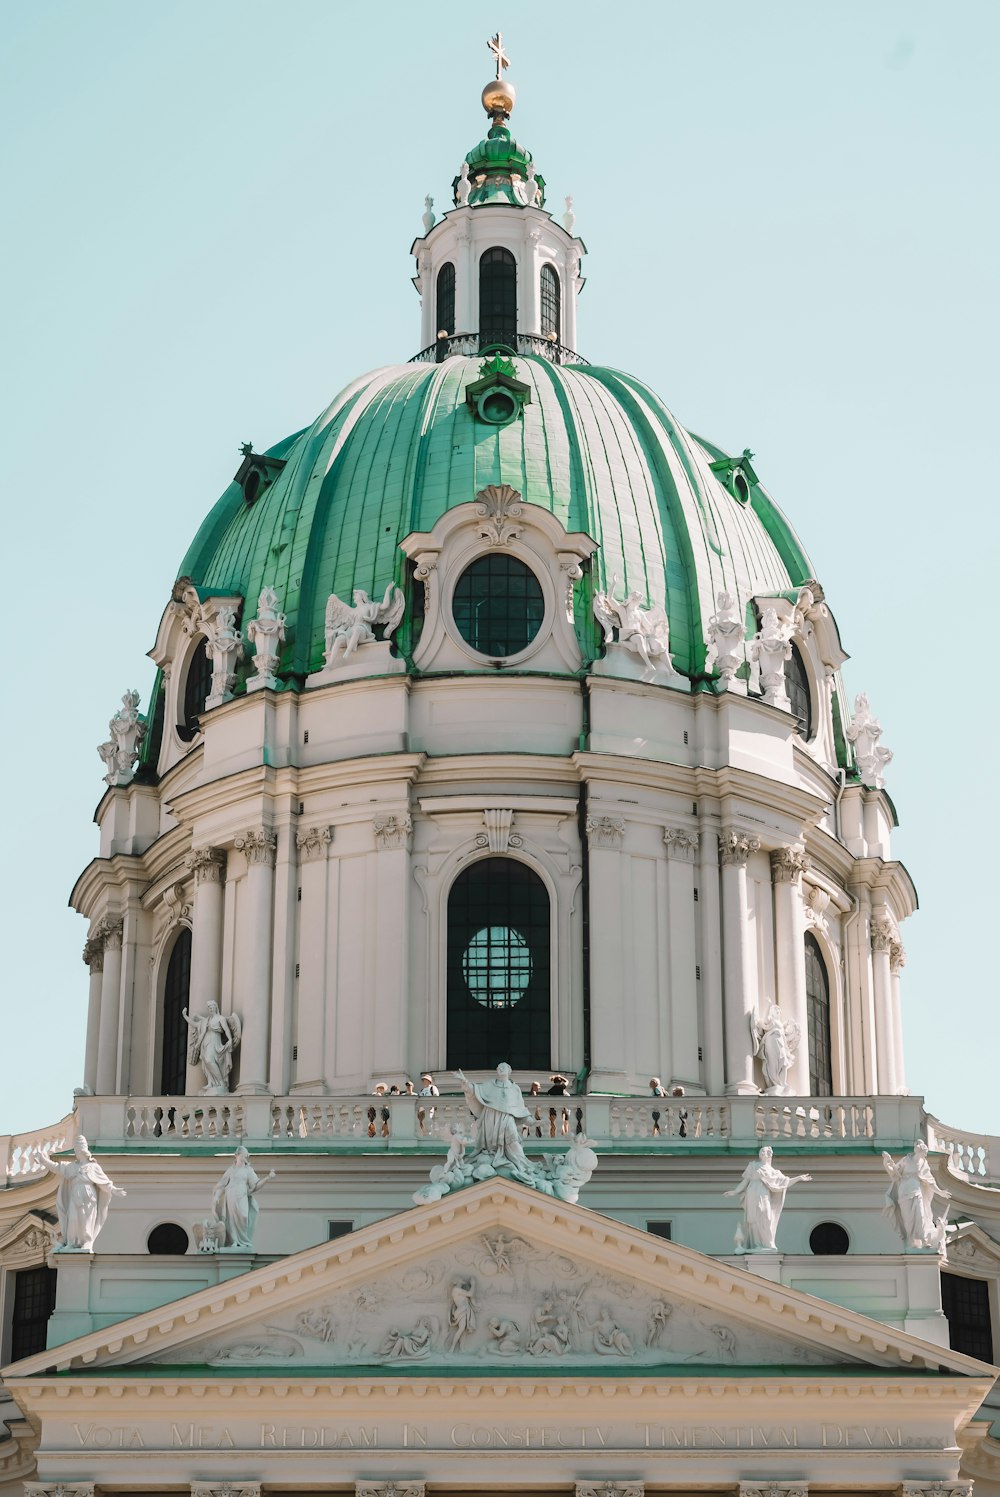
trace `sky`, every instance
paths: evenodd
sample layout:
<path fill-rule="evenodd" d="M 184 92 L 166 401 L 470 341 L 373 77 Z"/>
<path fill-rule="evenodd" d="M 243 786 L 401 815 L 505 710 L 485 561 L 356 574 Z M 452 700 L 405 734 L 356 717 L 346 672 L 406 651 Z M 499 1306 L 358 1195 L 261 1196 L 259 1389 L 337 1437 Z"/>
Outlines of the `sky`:
<path fill-rule="evenodd" d="M 75 879 L 98 850 L 92 815 L 103 788 L 96 747 L 126 687 L 151 690 L 150 647 L 180 561 L 200 521 L 236 471 L 243 440 L 260 450 L 305 425 L 360 371 L 407 359 L 419 349 L 419 312 L 408 254 L 428 192 L 442 208 L 463 155 L 484 133 L 479 92 L 491 73 L 486 38 L 502 29 L 520 96 L 512 125 L 545 176 L 552 206 L 571 192 L 587 253 L 577 341 L 584 356 L 645 378 L 685 425 L 731 451 L 753 448 L 756 471 L 803 538 L 851 656 L 844 673 L 850 694 L 866 690 L 895 756 L 886 781 L 901 821 L 893 846 L 917 883 L 922 908 L 905 926 L 904 1019 L 909 1088 L 950 1125 L 1000 1134 L 992 945 L 998 812 L 995 612 L 999 173 L 995 80 L 1000 5 L 859 0 L 701 0 L 561 5 L 510 0 L 350 5 L 324 0 L 8 0 L 0 7 L 3 347 L 0 394 L 7 688 L 2 773 L 7 790 L 1 908 L 5 970 L 0 1047 L 0 1132 L 38 1128 L 64 1115 L 81 1078 L 87 995 L 83 920 L 66 906 Z"/>

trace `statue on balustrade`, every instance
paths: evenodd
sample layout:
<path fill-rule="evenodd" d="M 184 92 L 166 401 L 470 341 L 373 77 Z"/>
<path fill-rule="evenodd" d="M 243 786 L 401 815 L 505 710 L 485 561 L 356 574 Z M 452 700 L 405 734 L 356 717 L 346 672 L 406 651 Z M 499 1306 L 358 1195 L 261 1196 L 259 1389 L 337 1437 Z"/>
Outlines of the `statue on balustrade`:
<path fill-rule="evenodd" d="M 259 1177 L 251 1165 L 247 1149 L 241 1144 L 232 1163 L 214 1189 L 212 1203 L 213 1214 L 225 1229 L 225 1247 L 229 1249 L 251 1251 L 259 1210 L 255 1197 L 264 1184 L 275 1177 L 275 1171 L 271 1170 L 266 1177 Z"/>
<path fill-rule="evenodd" d="M 755 1011 L 750 1018 L 754 1057 L 760 1057 L 765 1083 L 765 1095 L 789 1095 L 788 1076 L 797 1054 L 800 1041 L 799 1025 L 784 1014 L 777 1004 L 771 1003 L 763 1021 Z"/>
<path fill-rule="evenodd" d="M 182 1011 L 189 1028 L 188 1064 L 193 1067 L 201 1067 L 206 1083 L 200 1094 L 204 1096 L 228 1095 L 230 1090 L 230 1076 L 235 1052 L 242 1039 L 242 1025 L 238 1013 L 223 1015 L 215 1002 L 209 1002 L 207 1014 L 190 1016 L 186 1008 Z"/>
<path fill-rule="evenodd" d="M 334 665 L 340 653 L 345 661 L 359 646 L 376 642 L 375 627 L 382 627 L 383 639 L 389 640 L 401 621 L 405 607 L 404 595 L 399 587 L 390 582 L 381 601 L 371 598 L 366 590 L 356 588 L 353 592 L 353 607 L 333 593 L 328 599 L 325 617 L 325 646 L 324 661 L 327 668 Z"/>
<path fill-rule="evenodd" d="M 946 1201 L 951 1199 L 950 1193 L 937 1185 L 929 1166 L 927 1145 L 920 1139 L 909 1154 L 897 1162 L 885 1151 L 882 1155 L 883 1165 L 892 1182 L 886 1196 L 884 1212 L 909 1247 L 943 1251 L 948 1209 L 935 1220 L 932 1209 L 936 1197 Z"/>
<path fill-rule="evenodd" d="M 727 1197 L 743 1196 L 744 1228 L 742 1246 L 737 1249 L 744 1253 L 777 1252 L 776 1231 L 785 1200 L 785 1192 L 792 1184 L 809 1181 L 813 1178 L 810 1174 L 788 1177 L 772 1165 L 773 1150 L 767 1145 L 760 1149 L 758 1158 L 747 1165 L 740 1182 L 734 1189 L 723 1193 Z"/>
<path fill-rule="evenodd" d="M 114 1185 L 90 1152 L 86 1138 L 80 1134 L 73 1140 L 74 1160 L 54 1163 L 45 1149 L 40 1151 L 39 1160 L 45 1170 L 61 1178 L 56 1198 L 60 1237 L 53 1250 L 93 1252 L 95 1241 L 106 1220 L 113 1196 L 126 1196 L 126 1191 Z"/>

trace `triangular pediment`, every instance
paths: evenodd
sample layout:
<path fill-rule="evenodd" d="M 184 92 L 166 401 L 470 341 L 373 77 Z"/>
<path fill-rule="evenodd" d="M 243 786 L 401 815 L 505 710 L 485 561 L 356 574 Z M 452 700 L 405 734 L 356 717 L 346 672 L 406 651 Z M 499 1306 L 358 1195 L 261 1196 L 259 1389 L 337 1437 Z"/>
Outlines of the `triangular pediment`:
<path fill-rule="evenodd" d="M 184 1368 L 258 1369 L 280 1365 L 284 1375 L 419 1374 L 432 1369 L 497 1374 L 527 1368 L 548 1373 L 695 1367 L 936 1369 L 981 1376 L 983 1365 L 803 1293 L 576 1206 L 561 1204 L 514 1183 L 494 1179 L 308 1250 L 21 1362 L 8 1371 L 21 1377 L 49 1372 L 157 1366 L 167 1376 Z"/>

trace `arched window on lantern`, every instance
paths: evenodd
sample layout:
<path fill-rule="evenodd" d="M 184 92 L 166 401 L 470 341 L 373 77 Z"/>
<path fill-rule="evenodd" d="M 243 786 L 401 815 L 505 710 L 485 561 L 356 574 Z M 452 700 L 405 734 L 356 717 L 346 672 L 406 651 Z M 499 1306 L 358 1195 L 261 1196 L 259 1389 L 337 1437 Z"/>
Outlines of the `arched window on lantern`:
<path fill-rule="evenodd" d="M 816 938 L 808 931 L 805 936 L 805 957 L 808 1057 L 809 1061 L 810 1095 L 815 1097 L 832 1095 L 833 1086 L 830 1011 L 830 988 L 828 971 Z"/>
<path fill-rule="evenodd" d="M 451 888 L 448 903 L 447 967 L 447 1066 L 491 1068 L 506 1060 L 515 1068 L 547 1070 L 550 1064 L 550 900 L 543 881 L 534 871 L 513 858 L 491 857 L 477 862 L 460 874 Z"/>
<path fill-rule="evenodd" d="M 183 1016 L 183 1010 L 188 1007 L 190 986 L 192 934 L 188 927 L 182 927 L 175 941 L 168 961 L 163 993 L 160 1054 L 160 1095 L 181 1096 L 185 1095 L 188 1039 L 187 1024 Z"/>
<path fill-rule="evenodd" d="M 455 333 L 455 288 L 456 282 L 454 265 L 448 261 L 439 269 L 436 285 L 436 325 L 437 355 L 438 361 L 443 360 L 447 352 L 447 339 Z"/>
<path fill-rule="evenodd" d="M 543 264 L 540 273 L 540 311 L 542 335 L 556 343 L 561 342 L 561 289 L 558 273 L 551 264 Z"/>
<path fill-rule="evenodd" d="M 808 742 L 813 735 L 812 693 L 808 672 L 798 647 L 793 642 L 790 657 L 785 663 L 784 672 L 786 689 L 791 705 L 792 714 L 797 720 L 799 733 Z"/>
<path fill-rule="evenodd" d="M 498 343 L 516 348 L 517 320 L 517 268 L 514 254 L 501 247 L 492 247 L 484 252 L 479 263 L 480 347 Z"/>

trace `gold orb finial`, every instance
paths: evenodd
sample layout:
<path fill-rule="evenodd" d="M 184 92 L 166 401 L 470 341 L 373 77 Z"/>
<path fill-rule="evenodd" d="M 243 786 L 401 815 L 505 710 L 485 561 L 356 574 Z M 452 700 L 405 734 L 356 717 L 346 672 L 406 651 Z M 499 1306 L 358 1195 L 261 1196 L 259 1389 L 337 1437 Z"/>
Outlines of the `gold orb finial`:
<path fill-rule="evenodd" d="M 511 82 L 504 78 L 503 73 L 510 65 L 510 60 L 504 49 L 502 34 L 498 31 L 487 43 L 488 48 L 495 58 L 496 64 L 496 77 L 488 83 L 482 92 L 482 101 L 484 109 L 493 119 L 508 118 L 516 102 L 516 90 Z"/>

